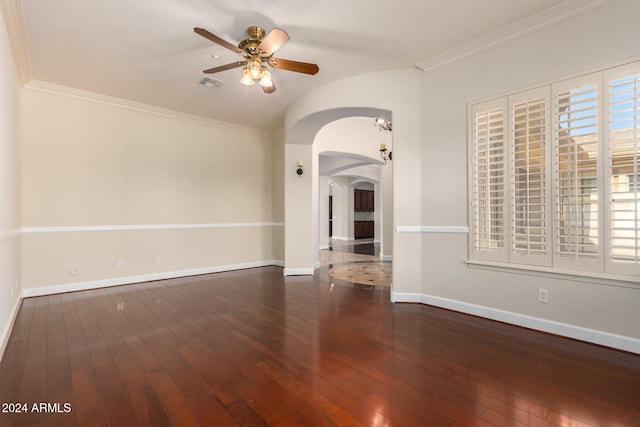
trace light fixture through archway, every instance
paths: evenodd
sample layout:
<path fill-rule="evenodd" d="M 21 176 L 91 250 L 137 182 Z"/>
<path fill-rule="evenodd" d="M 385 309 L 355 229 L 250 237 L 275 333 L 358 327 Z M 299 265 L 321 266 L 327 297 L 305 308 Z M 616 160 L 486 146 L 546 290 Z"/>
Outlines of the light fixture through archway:
<path fill-rule="evenodd" d="M 388 121 L 381 118 L 375 118 L 374 121 L 374 126 L 377 126 L 380 131 L 387 131 L 392 132 L 392 122 Z M 386 166 L 387 160 L 392 160 L 392 152 L 387 150 L 386 146 L 383 142 L 380 146 L 380 155 L 383 160 L 382 164 Z"/>

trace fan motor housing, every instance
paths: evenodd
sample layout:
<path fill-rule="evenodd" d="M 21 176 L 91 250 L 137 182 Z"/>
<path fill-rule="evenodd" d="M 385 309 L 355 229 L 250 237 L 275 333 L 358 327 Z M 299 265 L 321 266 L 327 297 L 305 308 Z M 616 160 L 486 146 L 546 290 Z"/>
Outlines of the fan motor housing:
<path fill-rule="evenodd" d="M 238 45 L 239 48 L 248 53 L 252 55 L 257 53 L 258 47 L 262 41 L 266 31 L 262 28 L 257 26 L 252 26 L 247 29 L 247 31 L 249 38 L 242 40 Z"/>

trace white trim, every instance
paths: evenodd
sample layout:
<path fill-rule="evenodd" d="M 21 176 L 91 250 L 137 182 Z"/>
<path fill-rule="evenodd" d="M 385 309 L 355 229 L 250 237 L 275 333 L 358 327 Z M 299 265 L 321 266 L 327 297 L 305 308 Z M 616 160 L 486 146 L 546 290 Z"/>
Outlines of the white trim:
<path fill-rule="evenodd" d="M 24 87 L 35 90 L 69 97 L 135 111 L 203 125 L 259 136 L 272 137 L 279 135 L 282 131 L 278 129 L 274 131 L 255 128 L 235 124 L 163 108 L 115 97 L 46 82 L 35 80 L 31 80 Z"/>
<path fill-rule="evenodd" d="M 422 295 L 418 293 L 400 293 L 391 291 L 390 296 L 390 301 L 393 303 L 420 303 L 421 301 Z"/>
<path fill-rule="evenodd" d="M 24 227 L 22 230 L 23 233 L 45 233 L 68 232 L 83 232 L 106 231 L 121 231 L 144 230 L 161 230 L 184 229 L 206 229 L 229 228 L 258 227 L 271 227 L 284 226 L 284 223 L 276 222 L 257 222 L 255 223 L 221 223 L 199 224 L 155 224 L 123 225 L 108 225 L 86 226 L 68 226 L 46 227 Z"/>
<path fill-rule="evenodd" d="M 8 241 L 20 235 L 20 230 L 10 230 L 1 235 L 0 233 L 0 243 L 2 243 L 6 241 Z"/>
<path fill-rule="evenodd" d="M 460 312 L 545 332 L 634 353 L 640 354 L 640 339 L 610 333 L 555 321 L 521 314 L 449 299 L 423 294 L 396 293 L 392 291 L 391 302 L 408 302 L 413 303 L 417 302 Z M 418 302 L 415 297 L 419 296 Z"/>
<path fill-rule="evenodd" d="M 464 234 L 469 233 L 469 226 L 401 226 L 396 226 L 396 232 L 401 233 L 457 233 Z"/>
<path fill-rule="evenodd" d="M 7 322 L 6 326 L 2 332 L 0 336 L 0 362 L 3 357 L 14 325 L 21 306 L 22 298 L 17 298 L 16 302 L 13 309 L 9 322 Z"/>
<path fill-rule="evenodd" d="M 513 39 L 538 31 L 574 16 L 579 16 L 613 0 L 567 0 L 557 5 L 546 9 L 541 12 L 515 22 L 500 29 L 457 46 L 444 52 L 425 59 L 415 64 L 416 68 L 426 72 L 463 58 L 480 52 L 488 48 Z"/>
<path fill-rule="evenodd" d="M 284 276 L 308 275 L 313 275 L 315 271 L 313 267 L 311 268 L 284 268 L 283 273 Z"/>
<path fill-rule="evenodd" d="M 481 260 L 467 260 L 466 263 L 470 268 L 476 268 L 496 271 L 509 272 L 517 274 L 523 274 L 541 277 L 566 280 L 567 279 L 589 283 L 593 283 L 603 285 L 637 289 L 640 282 L 640 277 L 636 276 L 596 272 L 592 271 L 564 270 L 552 267 L 511 264 Z"/>
<path fill-rule="evenodd" d="M 32 297 L 93 289 L 138 283 L 159 280 L 229 271 L 268 266 L 282 266 L 283 262 L 275 260 L 264 260 L 251 262 L 182 270 L 131 276 L 119 277 L 107 279 L 63 284 L 34 288 L 28 288 L 22 290 L 22 297 Z"/>
<path fill-rule="evenodd" d="M 383 255 L 381 252 L 379 255 L 380 260 L 384 262 L 391 262 L 393 260 L 393 256 L 391 255 Z"/>

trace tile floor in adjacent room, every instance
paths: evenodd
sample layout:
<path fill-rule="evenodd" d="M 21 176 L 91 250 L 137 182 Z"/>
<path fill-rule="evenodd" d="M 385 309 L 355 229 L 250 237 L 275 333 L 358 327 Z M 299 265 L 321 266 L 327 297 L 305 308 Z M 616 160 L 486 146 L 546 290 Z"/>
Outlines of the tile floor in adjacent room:
<path fill-rule="evenodd" d="M 319 276 L 328 277 L 333 281 L 340 284 L 347 284 L 375 289 L 390 289 L 392 277 L 392 263 L 379 260 L 379 244 L 370 239 L 361 239 L 363 240 L 348 241 L 330 240 L 329 249 L 321 250 L 319 258 L 320 263 Z"/>

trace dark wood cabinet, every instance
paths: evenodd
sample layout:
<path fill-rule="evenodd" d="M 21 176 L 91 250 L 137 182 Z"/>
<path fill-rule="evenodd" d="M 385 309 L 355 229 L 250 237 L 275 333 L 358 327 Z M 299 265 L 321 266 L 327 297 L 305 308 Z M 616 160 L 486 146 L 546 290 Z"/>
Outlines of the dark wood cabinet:
<path fill-rule="evenodd" d="M 374 191 L 354 189 L 354 211 L 359 212 L 374 212 Z"/>
<path fill-rule="evenodd" d="M 374 221 L 354 221 L 354 239 L 373 238 L 374 236 Z"/>

